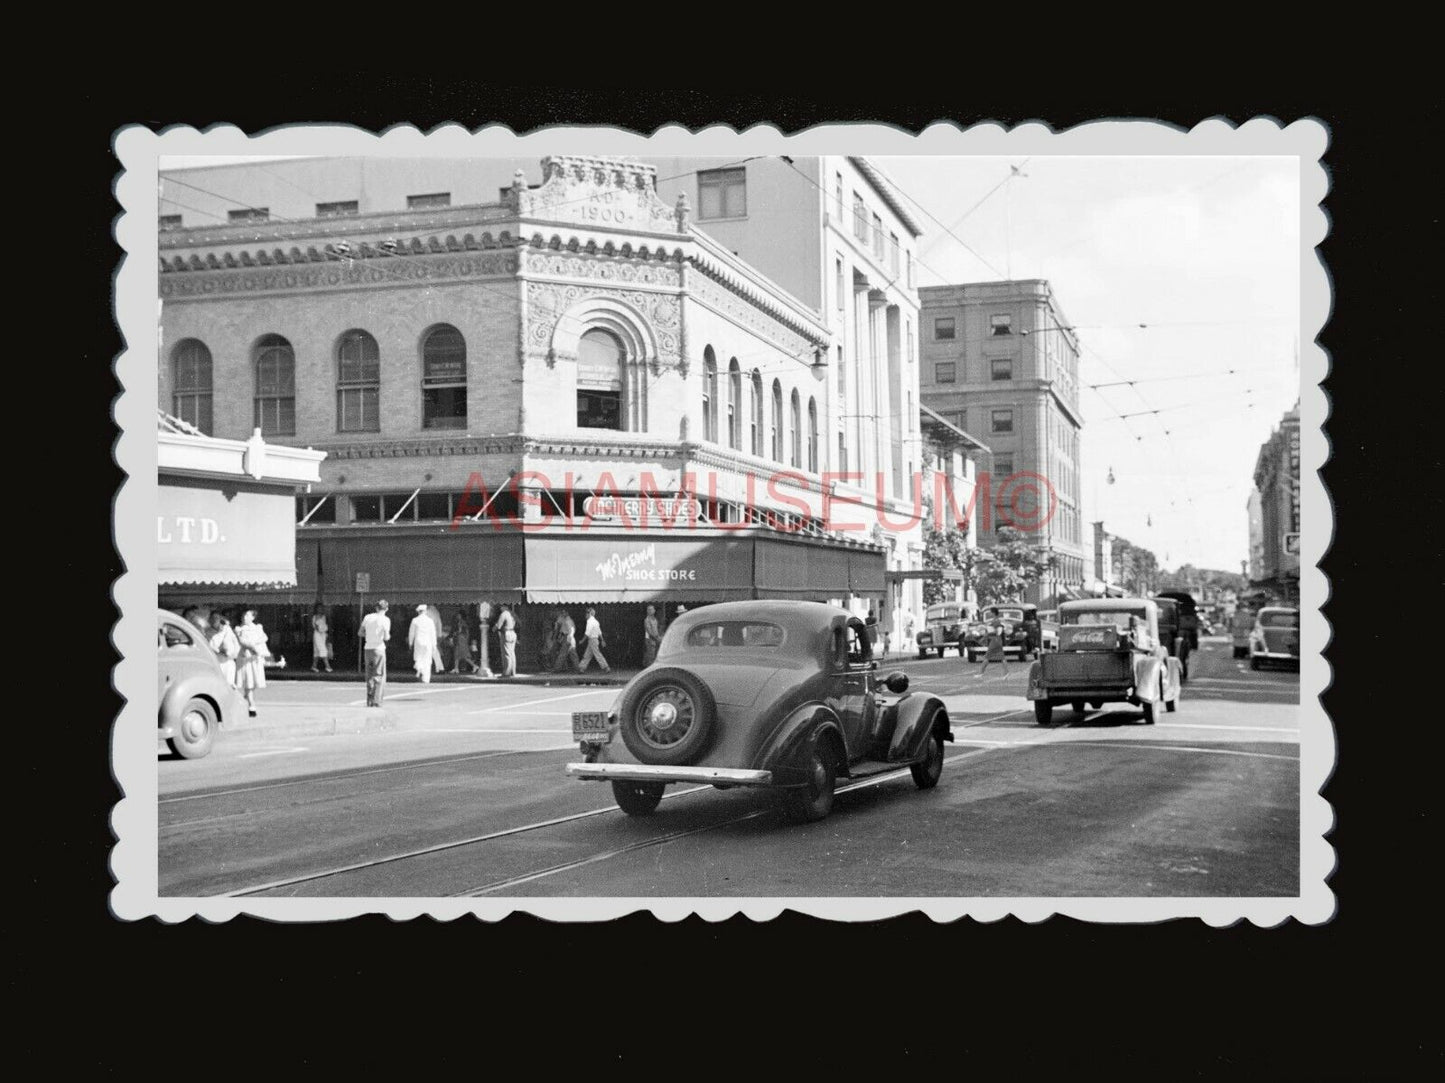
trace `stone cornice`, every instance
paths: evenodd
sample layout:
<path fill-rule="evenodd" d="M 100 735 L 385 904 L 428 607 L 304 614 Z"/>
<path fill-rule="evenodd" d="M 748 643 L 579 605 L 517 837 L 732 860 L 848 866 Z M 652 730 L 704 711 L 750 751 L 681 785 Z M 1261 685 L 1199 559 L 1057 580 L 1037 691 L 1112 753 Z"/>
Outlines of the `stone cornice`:
<path fill-rule="evenodd" d="M 405 440 L 374 440 L 313 444 L 318 450 L 325 451 L 329 461 L 376 458 L 409 458 L 439 456 L 505 454 L 520 452 L 523 446 L 523 439 L 518 433 L 486 436 L 456 435 L 442 438 L 418 437 Z"/>
<path fill-rule="evenodd" d="M 786 291 L 724 248 L 702 231 L 694 231 L 695 246 L 689 257 L 689 262 L 708 277 L 726 287 L 820 349 L 826 351 L 831 341 L 831 333 L 819 315 L 789 295 Z"/>
<path fill-rule="evenodd" d="M 490 232 L 497 232 L 500 225 L 516 219 L 516 211 L 505 204 L 498 203 L 407 211 L 389 211 L 292 221 L 238 222 L 233 224 L 200 226 L 161 231 L 158 240 L 160 251 L 215 246 L 263 245 L 314 238 L 353 238 L 360 235 L 416 234 L 463 229 L 469 226 L 490 227 Z"/>
<path fill-rule="evenodd" d="M 447 280 L 480 278 L 493 279 L 514 275 L 519 261 L 516 250 L 492 250 L 365 262 L 339 259 L 317 264 L 295 265 L 255 264 L 170 272 L 161 276 L 158 288 L 161 298 L 174 301 L 244 296 L 291 290 L 324 290 L 424 286 Z"/>

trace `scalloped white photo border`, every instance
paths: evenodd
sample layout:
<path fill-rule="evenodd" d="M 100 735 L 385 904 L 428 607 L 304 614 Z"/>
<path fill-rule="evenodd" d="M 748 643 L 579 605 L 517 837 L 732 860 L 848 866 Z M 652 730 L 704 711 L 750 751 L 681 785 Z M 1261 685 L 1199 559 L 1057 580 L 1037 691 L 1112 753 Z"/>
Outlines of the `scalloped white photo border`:
<path fill-rule="evenodd" d="M 1057 132 L 1038 121 L 1019 125 L 935 123 L 916 135 L 882 124 L 822 124 L 788 137 L 768 125 L 740 132 L 719 124 L 696 133 L 672 124 L 648 136 L 620 129 L 552 127 L 521 136 L 498 124 L 474 131 L 448 124 L 424 134 L 412 126 L 394 126 L 379 135 L 351 126 L 296 125 L 249 136 L 234 126 L 149 128 L 131 125 L 116 132 L 113 147 L 121 165 L 113 188 L 123 211 L 115 218 L 115 237 L 125 253 L 115 277 L 115 315 L 126 343 L 115 364 L 122 390 L 113 407 L 120 432 L 114 455 L 125 475 L 113 509 L 114 534 L 125 568 L 111 592 L 120 614 L 112 639 L 122 657 L 112 677 L 125 702 L 112 733 L 112 768 L 121 796 L 112 811 L 111 909 L 116 918 L 224 921 L 242 913 L 273 920 L 322 921 L 382 912 L 395 920 L 425 915 L 447 920 L 471 914 L 491 922 L 517 911 L 559 921 L 600 921 L 644 910 L 669 923 L 694 914 L 713 922 L 739 914 L 766 921 L 788 910 L 836 920 L 872 920 L 918 911 L 939 922 L 965 917 L 991 923 L 1012 914 L 1032 924 L 1057 914 L 1091 921 L 1140 923 L 1194 917 L 1216 927 L 1244 921 L 1271 927 L 1292 919 L 1315 925 L 1331 920 L 1337 902 L 1327 882 L 1335 867 L 1332 808 L 1320 794 L 1334 768 L 1335 732 L 1318 699 L 1331 680 L 1321 652 L 1331 634 L 1321 609 L 1330 592 L 1319 566 L 1333 533 L 1333 507 L 1318 473 L 1330 454 L 1323 427 L 1330 406 L 1321 385 L 1330 363 L 1317 339 L 1331 311 L 1332 284 L 1316 248 L 1328 234 L 1329 220 L 1321 207 L 1330 183 L 1322 160 L 1330 139 L 1326 125 L 1313 117 L 1286 123 L 1260 116 L 1238 124 L 1222 118 L 1207 119 L 1187 131 L 1158 121 L 1100 119 Z M 1301 655 L 1299 896 L 1276 898 L 503 898 L 474 900 L 413 898 L 253 899 L 160 897 L 158 887 L 158 784 L 152 727 L 157 556 L 151 524 L 159 500 L 154 419 L 158 348 L 158 168 L 161 155 L 365 155 L 399 157 L 544 156 L 551 153 L 737 157 L 755 154 L 822 155 L 1271 155 L 1297 158 L 1300 188 L 1301 638 L 1321 650 Z"/>

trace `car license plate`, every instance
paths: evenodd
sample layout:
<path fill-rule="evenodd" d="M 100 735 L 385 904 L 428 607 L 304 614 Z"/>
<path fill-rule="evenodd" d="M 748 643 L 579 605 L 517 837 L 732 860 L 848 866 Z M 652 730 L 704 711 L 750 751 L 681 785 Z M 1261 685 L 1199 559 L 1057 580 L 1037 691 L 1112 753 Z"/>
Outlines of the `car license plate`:
<path fill-rule="evenodd" d="M 608 726 L 608 715 L 604 712 L 573 712 L 572 717 L 572 728 L 574 740 L 581 742 L 606 744 L 610 742 L 610 734 Z"/>

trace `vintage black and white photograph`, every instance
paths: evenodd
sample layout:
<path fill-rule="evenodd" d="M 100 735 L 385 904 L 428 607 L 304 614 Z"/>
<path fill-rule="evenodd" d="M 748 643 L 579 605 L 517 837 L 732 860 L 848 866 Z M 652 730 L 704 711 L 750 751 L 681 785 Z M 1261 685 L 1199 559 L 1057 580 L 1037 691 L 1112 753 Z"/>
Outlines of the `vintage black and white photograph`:
<path fill-rule="evenodd" d="M 631 912 L 876 917 L 920 909 L 934 916 L 1324 921 L 1331 913 L 1329 806 L 1318 794 L 1335 752 L 1321 691 L 1329 506 L 1314 471 L 1323 460 L 1325 272 L 1312 250 L 1325 233 L 1322 126 L 1256 120 L 1179 129 L 1141 122 L 1048 128 L 825 126 L 807 133 L 586 130 L 370 133 L 340 128 L 126 130 L 119 137 L 121 383 L 117 537 L 128 571 L 116 584 L 124 709 L 116 728 L 115 910 L 127 916 L 537 915 L 587 921 Z"/>

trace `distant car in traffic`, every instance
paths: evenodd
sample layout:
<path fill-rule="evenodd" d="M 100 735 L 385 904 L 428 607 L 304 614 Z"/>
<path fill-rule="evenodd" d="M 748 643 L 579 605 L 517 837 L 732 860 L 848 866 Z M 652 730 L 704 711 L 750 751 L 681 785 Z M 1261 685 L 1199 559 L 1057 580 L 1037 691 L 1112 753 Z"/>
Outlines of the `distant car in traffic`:
<path fill-rule="evenodd" d="M 1182 686 L 1179 659 L 1168 654 L 1160 640 L 1157 603 L 1147 598 L 1074 600 L 1059 604 L 1060 642 L 1058 651 L 1046 653 L 1030 668 L 1026 697 L 1033 702 L 1038 724 L 1050 724 L 1053 707 L 1068 703 L 1076 713 L 1110 702 L 1125 702 L 1142 707 L 1145 724 L 1154 724 L 1159 706 L 1170 712 L 1176 710 Z"/>
<path fill-rule="evenodd" d="M 1188 640 L 1189 649 L 1196 652 L 1199 648 L 1199 616 L 1197 602 L 1189 592 L 1181 590 L 1166 590 L 1160 592 L 1159 597 L 1171 599 L 1177 602 L 1179 607 L 1179 624 L 1181 632 Z"/>
<path fill-rule="evenodd" d="M 211 751 L 220 725 L 247 714 L 244 702 L 222 672 L 219 661 L 198 629 L 178 615 L 165 610 L 158 610 L 158 735 L 173 753 L 188 759 L 202 758 Z"/>
<path fill-rule="evenodd" d="M 1191 641 L 1188 631 L 1183 625 L 1181 605 L 1174 597 L 1158 596 L 1153 599 L 1158 608 L 1159 637 L 1167 653 L 1179 659 L 1181 680 L 1188 681 L 1189 665 L 1188 660 L 1191 653 Z"/>
<path fill-rule="evenodd" d="M 1234 611 L 1230 619 L 1229 626 L 1233 658 L 1238 659 L 1246 658 L 1249 653 L 1250 636 L 1255 626 L 1255 614 L 1247 608 L 1241 607 Z"/>
<path fill-rule="evenodd" d="M 1291 607 L 1265 607 L 1259 610 L 1249 636 L 1249 653 L 1251 669 L 1259 670 L 1265 663 L 1298 667 L 1300 655 L 1299 622 L 1299 610 Z"/>
<path fill-rule="evenodd" d="M 971 663 L 986 651 L 988 631 L 997 623 L 1003 625 L 1004 651 L 1025 659 L 1057 646 L 1058 630 L 1056 623 L 1042 621 L 1037 606 L 1029 603 L 1009 603 L 985 607 L 977 620 L 964 631 L 962 655 Z"/>
<path fill-rule="evenodd" d="M 941 659 L 949 647 L 962 654 L 962 641 L 965 628 L 975 616 L 977 606 L 970 602 L 960 603 L 939 603 L 929 606 L 926 612 L 924 628 L 918 632 L 915 641 L 919 658 L 927 658 L 930 652 L 935 652 Z"/>
<path fill-rule="evenodd" d="M 944 742 L 954 740 L 944 703 L 932 694 L 908 694 L 908 676 L 898 672 L 880 680 L 864 623 L 845 609 L 814 602 L 744 601 L 711 605 L 677 618 L 664 634 L 656 662 L 629 681 L 611 711 L 573 713 L 573 732 L 585 759 L 565 766 L 570 777 L 610 782 L 617 804 L 628 816 L 654 812 L 668 783 L 707 783 L 721 789 L 743 786 L 779 790 L 789 810 L 802 820 L 819 820 L 831 811 L 836 781 L 908 767 L 919 789 L 935 787 L 942 772 Z"/>

